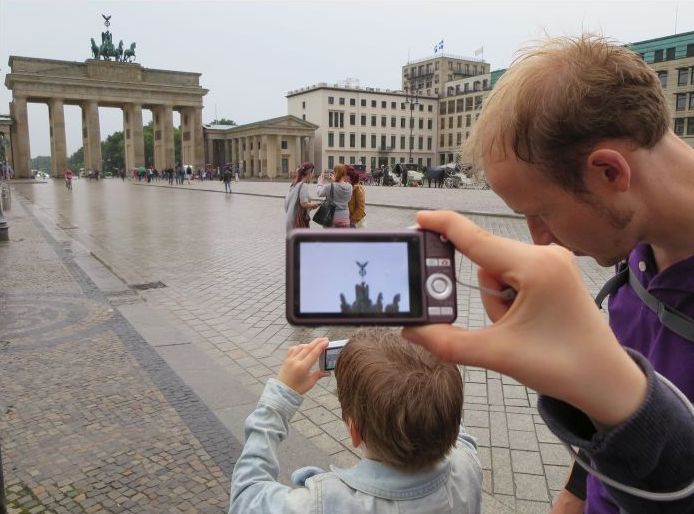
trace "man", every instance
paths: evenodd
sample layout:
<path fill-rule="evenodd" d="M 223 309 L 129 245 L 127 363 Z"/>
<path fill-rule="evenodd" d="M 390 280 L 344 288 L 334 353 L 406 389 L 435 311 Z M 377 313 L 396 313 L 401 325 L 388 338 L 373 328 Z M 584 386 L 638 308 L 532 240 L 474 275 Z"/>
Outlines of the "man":
<path fill-rule="evenodd" d="M 555 38 L 523 53 L 505 73 L 488 98 L 465 148 L 477 169 L 484 169 L 489 184 L 513 210 L 524 215 L 535 244 L 559 244 L 579 255 L 590 255 L 603 266 L 612 266 L 626 258 L 637 281 L 662 303 L 694 319 L 694 151 L 670 130 L 670 112 L 657 76 L 636 54 L 601 37 L 586 35 L 575 39 Z M 642 353 L 658 372 L 670 379 L 690 400 L 694 399 L 694 343 L 668 329 L 627 284 L 611 295 L 609 303 L 610 325 L 621 344 Z M 585 482 L 578 473 L 556 500 L 552 513 L 616 513 L 620 512 L 603 484 L 590 475 L 587 480 L 587 495 L 584 502 L 581 482 Z"/>

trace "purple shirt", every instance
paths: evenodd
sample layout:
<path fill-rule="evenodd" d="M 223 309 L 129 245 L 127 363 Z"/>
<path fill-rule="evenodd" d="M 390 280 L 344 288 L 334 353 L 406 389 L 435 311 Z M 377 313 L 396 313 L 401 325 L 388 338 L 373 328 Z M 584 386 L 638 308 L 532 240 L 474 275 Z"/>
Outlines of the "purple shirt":
<path fill-rule="evenodd" d="M 610 325 L 622 345 L 635 350 L 644 355 L 657 371 L 676 385 L 690 400 L 694 402 L 694 343 L 675 334 L 661 324 L 656 314 L 647 307 L 626 283 L 614 294 L 610 296 L 609 303 Z M 643 286 L 655 297 L 669 306 L 694 319 L 694 256 L 684 259 L 658 274 L 651 246 L 641 242 L 630 254 L 629 265 Z M 598 480 L 591 475 L 588 476 L 586 514 L 594 514 L 619 513 L 619 509 L 611 500 L 609 494 Z"/>

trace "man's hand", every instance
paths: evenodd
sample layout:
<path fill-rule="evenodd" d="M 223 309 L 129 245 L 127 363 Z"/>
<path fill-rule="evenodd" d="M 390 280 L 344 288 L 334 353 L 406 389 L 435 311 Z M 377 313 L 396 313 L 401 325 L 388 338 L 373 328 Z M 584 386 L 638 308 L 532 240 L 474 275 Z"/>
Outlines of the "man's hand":
<path fill-rule="evenodd" d="M 330 373 L 318 370 L 316 371 L 310 371 L 316 363 L 321 353 L 328 345 L 328 338 L 318 338 L 307 344 L 300 344 L 289 348 L 289 349 L 278 374 L 278 379 L 293 390 L 302 395 L 311 389 L 319 379 L 330 375 Z"/>
<path fill-rule="evenodd" d="M 552 508 L 549 514 L 583 514 L 585 505 L 584 501 L 577 497 L 564 488 L 557 496 L 552 504 Z"/>
<path fill-rule="evenodd" d="M 485 231 L 461 215 L 451 212 L 419 212 L 416 220 L 421 228 L 442 234 L 455 245 L 460 252 L 479 265 L 479 282 L 481 286 L 500 291 L 510 286 L 518 293 L 512 303 L 495 296 L 481 293 L 483 304 L 494 325 L 475 331 L 444 324 L 405 328 L 403 337 L 423 346 L 444 360 L 488 368 L 509 375 L 539 392 L 571 404 L 605 427 L 617 425 L 633 414 L 642 403 L 646 394 L 646 377 L 621 347 L 586 290 L 574 258 L 568 251 L 557 246 L 535 246 L 495 236 Z"/>

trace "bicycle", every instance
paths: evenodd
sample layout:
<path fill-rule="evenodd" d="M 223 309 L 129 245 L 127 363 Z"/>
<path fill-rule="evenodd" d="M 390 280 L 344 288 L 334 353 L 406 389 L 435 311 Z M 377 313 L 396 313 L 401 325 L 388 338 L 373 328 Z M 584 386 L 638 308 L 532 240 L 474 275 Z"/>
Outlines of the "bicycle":
<path fill-rule="evenodd" d="M 71 178 L 67 178 L 65 179 L 66 187 L 67 189 L 71 191 L 72 189 L 72 180 Z"/>

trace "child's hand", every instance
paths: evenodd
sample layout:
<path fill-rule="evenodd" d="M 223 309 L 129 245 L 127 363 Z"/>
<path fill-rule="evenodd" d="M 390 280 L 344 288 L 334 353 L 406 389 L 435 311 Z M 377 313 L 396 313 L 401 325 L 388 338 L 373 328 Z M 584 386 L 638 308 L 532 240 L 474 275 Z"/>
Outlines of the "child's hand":
<path fill-rule="evenodd" d="M 330 373 L 318 370 L 312 372 L 311 370 L 318 360 L 321 353 L 327 346 L 328 342 L 328 338 L 317 338 L 310 343 L 297 345 L 289 348 L 287 355 L 281 367 L 277 378 L 286 385 L 298 393 L 303 395 L 311 389 L 319 379 L 330 375 Z"/>

